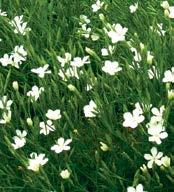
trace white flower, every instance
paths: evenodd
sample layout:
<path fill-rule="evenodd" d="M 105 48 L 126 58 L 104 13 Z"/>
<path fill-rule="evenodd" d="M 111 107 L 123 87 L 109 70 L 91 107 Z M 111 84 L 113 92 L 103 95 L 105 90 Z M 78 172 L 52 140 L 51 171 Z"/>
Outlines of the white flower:
<path fill-rule="evenodd" d="M 77 69 L 77 67 L 70 67 L 64 71 L 61 69 L 60 69 L 58 74 L 64 81 L 68 81 L 66 80 L 71 77 L 75 77 L 75 78 L 79 79 L 79 74 L 83 74 L 83 71 Z"/>
<path fill-rule="evenodd" d="M 157 29 L 152 26 L 150 26 L 150 29 L 155 32 L 160 36 L 164 36 L 166 32 L 167 31 L 163 30 L 163 23 L 158 23 L 157 25 Z"/>
<path fill-rule="evenodd" d="M 135 103 L 135 109 L 139 111 L 136 111 L 140 114 L 143 114 L 143 111 L 141 107 L 139 102 Z M 143 103 L 143 107 L 146 107 L 144 105 Z"/>
<path fill-rule="evenodd" d="M 90 19 L 85 15 L 80 15 L 80 20 L 79 24 L 81 25 L 85 24 L 89 24 L 90 23 Z"/>
<path fill-rule="evenodd" d="M 57 56 L 57 60 L 61 63 L 61 67 L 64 67 L 66 63 L 70 62 L 72 57 L 72 55 L 70 53 L 66 52 L 64 58 L 59 56 Z"/>
<path fill-rule="evenodd" d="M 166 156 L 165 156 L 161 158 L 162 165 L 165 167 L 170 167 L 170 161 L 171 161 L 170 157 Z"/>
<path fill-rule="evenodd" d="M 122 70 L 122 67 L 120 67 L 118 62 L 114 61 L 115 62 L 112 62 L 108 60 L 107 60 L 102 68 L 102 70 L 106 73 L 111 74 L 109 75 L 114 75 L 118 72 Z"/>
<path fill-rule="evenodd" d="M 169 82 L 174 83 L 174 67 L 172 67 L 171 70 L 167 70 L 164 74 L 164 77 L 162 81 L 165 83 Z"/>
<path fill-rule="evenodd" d="M 89 58 L 89 56 L 86 56 L 82 58 L 78 57 L 76 57 L 72 60 L 74 61 L 71 61 L 70 65 L 73 67 L 81 67 L 85 64 L 86 64 L 90 63 Z"/>
<path fill-rule="evenodd" d="M 78 79 L 79 79 L 79 74 L 78 73 L 77 67 L 69 67 L 66 71 L 66 76 L 69 77 L 74 77 Z M 82 73 L 84 72 L 80 71 L 79 73 L 83 74 Z"/>
<path fill-rule="evenodd" d="M 36 86 L 33 86 L 31 91 L 27 92 L 27 96 L 31 97 L 32 101 L 31 99 L 32 102 L 34 98 L 35 101 L 37 101 L 42 91 L 43 93 L 44 89 L 43 87 L 39 88 L 35 85 Z"/>
<path fill-rule="evenodd" d="M 89 38 L 90 37 L 91 29 L 89 26 L 88 28 L 86 24 L 82 24 L 81 27 L 82 28 L 78 30 L 78 34 L 79 33 L 86 38 Z"/>
<path fill-rule="evenodd" d="M 130 48 L 131 52 L 135 55 L 133 57 L 135 62 L 141 62 L 142 58 L 140 54 L 137 50 L 136 48 L 132 47 L 131 46 L 131 50 Z"/>
<path fill-rule="evenodd" d="M 162 127 L 164 126 L 160 124 L 162 123 L 157 123 L 155 127 L 151 126 L 153 127 L 148 128 L 148 134 L 152 136 L 149 136 L 149 141 L 152 142 L 156 142 L 157 144 L 161 144 L 161 139 L 164 139 L 168 137 L 167 131 L 166 133 L 165 131 L 165 127 Z"/>
<path fill-rule="evenodd" d="M 149 69 L 148 72 L 149 79 L 153 79 L 155 77 L 159 78 L 158 72 L 156 66 L 152 66 L 152 69 Z"/>
<path fill-rule="evenodd" d="M 90 91 L 93 87 L 93 85 L 89 84 L 87 84 L 86 87 L 86 91 Z"/>
<path fill-rule="evenodd" d="M 145 192 L 143 189 L 143 185 L 141 184 L 139 184 L 135 187 L 129 187 L 127 188 L 127 192 Z"/>
<path fill-rule="evenodd" d="M 151 154 L 145 154 L 144 157 L 147 161 L 148 160 L 147 166 L 150 170 L 153 166 L 153 164 L 157 164 L 159 166 L 163 165 L 162 164 L 161 160 L 160 160 L 163 155 L 163 153 L 162 152 L 158 152 L 156 147 L 152 147 L 151 152 Z"/>
<path fill-rule="evenodd" d="M 131 13 L 137 12 L 136 11 L 138 8 L 138 2 L 136 3 L 132 5 L 131 4 L 129 8 Z"/>
<path fill-rule="evenodd" d="M 110 31 L 105 30 L 108 35 L 111 39 L 112 43 L 116 43 L 120 41 L 124 41 L 125 40 L 125 36 L 128 30 L 128 29 L 124 27 L 124 28 L 119 24 L 113 24 Z"/>
<path fill-rule="evenodd" d="M 108 50 L 106 48 L 102 48 L 101 50 L 102 56 L 108 56 L 109 54 Z"/>
<path fill-rule="evenodd" d="M 163 104 L 160 108 L 161 109 L 159 109 L 155 107 L 152 108 L 151 111 L 154 116 L 150 119 L 153 119 L 153 123 L 155 121 L 159 121 L 159 122 L 163 120 L 163 115 L 165 108 Z"/>
<path fill-rule="evenodd" d="M 138 125 L 139 124 L 144 121 L 145 118 L 144 117 L 139 111 L 138 109 L 134 109 L 133 112 L 133 113 L 128 112 L 124 113 L 123 117 L 124 119 L 123 125 L 124 127 L 128 127 L 133 128 L 133 129 L 137 127 Z"/>
<path fill-rule="evenodd" d="M 91 35 L 91 37 L 92 41 L 96 41 L 101 37 L 97 34 L 95 33 Z"/>
<path fill-rule="evenodd" d="M 15 33 L 20 33 L 21 35 L 25 35 L 25 34 L 32 29 L 28 28 L 27 27 L 27 22 L 23 22 L 23 15 L 19 16 L 17 16 L 9 23 L 13 26 L 12 27 L 16 28 L 14 30 Z"/>
<path fill-rule="evenodd" d="M 11 110 L 6 110 L 8 111 L 3 112 L 2 117 L 2 119 L 0 119 L 0 124 L 5 124 L 10 122 L 11 120 Z"/>
<path fill-rule="evenodd" d="M 40 133 L 41 134 L 48 135 L 50 131 L 55 131 L 55 127 L 52 122 L 51 120 L 47 120 L 46 124 L 45 122 L 40 122 L 39 127 L 41 128 Z"/>
<path fill-rule="evenodd" d="M 165 9 L 169 9 L 169 5 L 168 1 L 164 1 L 161 3 L 161 7 L 163 7 Z"/>
<path fill-rule="evenodd" d="M 85 116 L 86 117 L 94 117 L 97 115 L 95 114 L 99 112 L 96 111 L 97 107 L 94 101 L 92 100 L 90 100 L 89 105 L 85 105 L 83 108 Z"/>
<path fill-rule="evenodd" d="M 101 50 L 102 56 L 108 56 L 110 53 L 112 55 L 114 50 L 114 46 L 109 45 L 108 48 L 102 48 Z"/>
<path fill-rule="evenodd" d="M 93 12 L 97 12 L 100 8 L 101 9 L 104 4 L 104 2 L 100 2 L 100 0 L 97 0 L 95 4 L 92 5 Z"/>
<path fill-rule="evenodd" d="M 45 65 L 42 67 L 37 68 L 35 69 L 31 69 L 32 72 L 38 74 L 38 75 L 40 78 L 44 78 L 45 74 L 49 74 L 52 72 L 49 70 L 47 70 L 49 66 L 47 63 L 46 65 Z"/>
<path fill-rule="evenodd" d="M 7 96 L 4 95 L 0 100 L 0 109 L 5 109 L 10 110 L 11 104 L 14 102 L 11 100 L 7 100 Z"/>
<path fill-rule="evenodd" d="M 55 146 L 54 144 L 51 148 L 51 150 L 55 151 L 55 153 L 60 153 L 65 150 L 65 151 L 70 150 L 70 146 L 68 146 L 72 141 L 72 139 L 67 139 L 65 142 L 65 139 L 61 137 L 61 138 L 58 139 Z"/>
<path fill-rule="evenodd" d="M 2 11 L 0 8 L 0 16 L 4 16 L 3 17 L 7 16 L 7 13 Z"/>
<path fill-rule="evenodd" d="M 19 64 L 21 64 L 23 63 L 21 62 L 26 60 L 27 53 L 22 45 L 20 46 L 15 46 L 15 47 L 12 53 L 10 54 L 12 55 L 4 54 L 4 55 L 1 59 L 0 57 L 0 61 L 3 66 L 11 65 L 17 68 L 19 68 Z"/>
<path fill-rule="evenodd" d="M 152 108 L 151 111 L 153 115 L 150 120 L 150 122 L 146 124 L 147 129 L 148 128 L 150 136 L 151 135 L 153 136 L 149 137 L 149 140 L 157 143 L 158 144 L 162 143 L 161 142 L 161 139 L 165 138 L 166 136 L 167 138 L 167 133 L 163 132 L 165 131 L 165 128 L 163 124 L 164 122 L 163 115 L 163 111 L 164 113 L 165 107 L 163 106 L 161 106 L 160 109 L 159 109 L 155 107 Z M 160 133 L 162 132 L 163 134 Z"/>
<path fill-rule="evenodd" d="M 19 64 L 22 64 L 22 61 L 26 61 L 27 52 L 25 50 L 23 46 L 23 45 L 19 46 L 15 46 L 14 50 L 12 54 L 12 60 L 13 58 L 12 66 L 17 67 L 15 68 L 19 68 Z"/>
<path fill-rule="evenodd" d="M 37 155 L 37 153 L 31 153 L 30 155 L 31 159 L 29 159 L 28 166 L 27 168 L 36 172 L 38 172 L 41 166 L 45 165 L 47 163 L 48 159 L 49 158 L 45 158 L 45 154 L 41 154 Z"/>
<path fill-rule="evenodd" d="M 25 138 L 27 134 L 27 132 L 25 130 L 21 131 L 20 130 L 16 130 L 16 136 L 13 137 L 14 143 L 12 143 L 13 148 L 16 149 L 23 147 L 26 143 L 26 138 Z"/>
<path fill-rule="evenodd" d="M 49 109 L 46 114 L 46 117 L 49 119 L 53 120 L 57 120 L 61 118 L 60 110 L 59 109 L 55 110 L 53 110 Z"/>
<path fill-rule="evenodd" d="M 105 143 L 101 142 L 100 141 L 100 146 L 101 144 L 100 149 L 105 152 L 109 150 L 109 148 Z"/>
<path fill-rule="evenodd" d="M 60 173 L 60 176 L 64 179 L 68 179 L 70 177 L 70 173 L 68 169 L 64 169 L 66 170 L 62 170 Z"/>
<path fill-rule="evenodd" d="M 12 56 L 7 55 L 9 54 L 4 54 L 4 55 L 1 59 L 0 57 L 0 61 L 2 65 L 2 66 L 6 66 L 12 64 L 13 60 L 12 62 Z"/>
<path fill-rule="evenodd" d="M 169 18 L 172 18 L 173 20 L 174 16 L 174 6 L 170 6 L 169 9 Z"/>

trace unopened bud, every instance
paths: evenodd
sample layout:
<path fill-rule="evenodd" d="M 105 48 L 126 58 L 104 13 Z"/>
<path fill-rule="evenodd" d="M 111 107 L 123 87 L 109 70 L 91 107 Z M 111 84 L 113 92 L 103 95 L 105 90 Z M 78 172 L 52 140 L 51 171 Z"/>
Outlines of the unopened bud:
<path fill-rule="evenodd" d="M 105 143 L 101 142 L 100 141 L 101 146 L 100 147 L 101 150 L 105 152 L 109 150 L 109 148 Z"/>
<path fill-rule="evenodd" d="M 140 47 L 141 51 L 144 50 L 145 46 L 143 43 L 140 43 Z"/>
<path fill-rule="evenodd" d="M 33 126 L 33 122 L 31 118 L 27 118 L 27 121 L 26 119 L 28 126 Z"/>
<path fill-rule="evenodd" d="M 154 56 L 152 55 L 151 55 L 150 51 L 148 51 L 147 56 L 147 63 L 151 65 L 153 61 Z"/>
<path fill-rule="evenodd" d="M 140 168 L 142 172 L 145 172 L 143 173 L 147 172 L 147 167 L 144 163 Z"/>
<path fill-rule="evenodd" d="M 170 83 L 166 83 L 166 89 L 167 91 L 170 90 Z"/>
<path fill-rule="evenodd" d="M 103 14 L 99 14 L 99 16 L 100 20 L 104 21 L 105 20 L 105 16 Z"/>
<path fill-rule="evenodd" d="M 19 87 L 19 86 L 17 81 L 13 81 L 12 86 L 14 89 L 14 90 L 18 91 Z"/>
<path fill-rule="evenodd" d="M 163 157 L 162 157 L 161 161 L 163 166 L 166 167 L 170 167 L 170 161 L 171 161 L 169 157 L 167 156 Z"/>
<path fill-rule="evenodd" d="M 169 17 L 170 13 L 169 12 L 166 8 L 164 11 L 164 15 L 167 17 Z"/>
<path fill-rule="evenodd" d="M 70 84 L 67 86 L 69 90 L 74 92 L 75 90 L 76 92 L 76 87 L 74 85 Z"/>
<path fill-rule="evenodd" d="M 168 90 L 168 99 L 170 100 L 174 99 L 174 89 L 170 90 Z"/>

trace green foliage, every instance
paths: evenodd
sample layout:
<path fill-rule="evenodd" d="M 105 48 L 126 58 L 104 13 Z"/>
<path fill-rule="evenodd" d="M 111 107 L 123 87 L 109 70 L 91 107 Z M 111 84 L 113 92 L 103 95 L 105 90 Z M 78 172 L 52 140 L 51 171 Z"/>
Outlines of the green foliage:
<path fill-rule="evenodd" d="M 12 118 L 9 124 L 0 125 L 0 191 L 5 192 L 38 192 L 60 192 L 125 192 L 128 187 L 142 183 L 147 192 L 174 192 L 174 170 L 173 166 L 174 158 L 174 130 L 174 123 L 173 118 L 174 110 L 173 103 L 167 99 L 166 87 L 162 80 L 165 71 L 173 66 L 174 30 L 174 22 L 164 16 L 159 0 L 139 0 L 139 7 L 136 13 L 131 14 L 128 7 L 134 2 L 129 0 L 105 0 L 109 8 L 101 11 L 106 17 L 106 22 L 113 23 L 119 23 L 128 29 L 126 40 L 132 39 L 134 47 L 140 50 L 139 44 L 143 42 L 145 46 L 140 67 L 130 71 L 129 66 L 132 62 L 133 56 L 126 42 L 121 42 L 116 45 L 116 49 L 113 55 L 107 59 L 119 61 L 123 69 L 118 75 L 110 76 L 101 71 L 104 59 L 101 55 L 101 48 L 105 47 L 110 44 L 110 40 L 104 34 L 102 30 L 105 25 L 98 17 L 98 13 L 93 13 L 91 8 L 92 0 L 0 0 L 0 8 L 8 13 L 8 17 L 0 17 L 0 54 L 0 58 L 6 53 L 10 53 L 16 45 L 23 45 L 28 52 L 27 60 L 18 68 L 0 66 L 0 97 L 6 95 L 13 100 L 12 109 Z M 123 128 L 123 113 L 132 110 L 136 102 L 151 104 L 158 108 L 162 105 L 166 105 L 166 129 L 169 135 L 157 149 L 171 158 L 171 168 L 163 170 L 156 166 L 151 170 L 143 172 L 139 169 L 145 163 L 144 154 L 149 152 L 154 145 L 148 141 L 148 137 L 146 125 L 151 115 L 149 111 L 145 111 L 146 121 L 135 129 Z M 56 57 L 61 56 L 66 52 L 70 52 L 73 57 L 88 55 L 84 47 L 88 47 L 94 51 L 90 56 L 91 63 L 83 68 L 83 75 L 80 80 L 71 78 L 64 82 L 58 75 L 58 71 L 61 67 Z M 55 122 L 56 130 L 47 136 L 39 135 L 39 122 L 46 121 L 45 115 L 48 109 L 57 109 L 61 110 L 62 119 Z M 81 37 L 77 32 L 79 28 L 79 18 L 82 14 L 87 15 L 91 20 L 90 26 L 96 33 L 100 34 L 100 40 L 95 42 Z M 49 160 L 47 164 L 37 173 L 27 169 L 27 162 L 31 152 L 44 153 Z M 15 34 L 8 22 L 17 15 L 23 15 L 31 30 L 26 36 Z M 72 138 L 71 150 L 57 154 L 50 150 L 51 147 L 59 137 Z M 11 143 L 16 129 L 28 131 L 26 144 L 22 149 L 13 150 Z M 100 112 L 95 118 L 85 118 L 83 108 L 91 99 L 95 100 Z M 146 60 L 146 54 L 149 49 L 154 55 L 153 65 L 157 67 L 159 78 L 149 79 L 147 71 L 149 67 Z M 26 95 L 34 84 L 45 89 L 37 102 L 31 102 Z M 32 68 L 39 67 L 47 63 L 49 64 L 49 69 L 53 72 L 41 79 L 31 72 Z M 156 23 L 163 23 L 167 34 L 162 38 L 150 30 L 150 26 L 156 27 Z M 72 172 L 69 180 L 63 180 L 60 176 L 60 171 L 66 168 Z M 100 148 L 100 142 L 106 143 L 110 150 L 104 153 Z M 15 91 L 12 87 L 12 81 L 19 81 L 19 91 Z M 85 86 L 94 82 L 94 88 L 87 93 Z M 33 119 L 33 126 L 28 126 L 26 120 L 29 117 Z M 67 87 L 70 83 L 76 87 L 76 91 L 70 91 Z"/>

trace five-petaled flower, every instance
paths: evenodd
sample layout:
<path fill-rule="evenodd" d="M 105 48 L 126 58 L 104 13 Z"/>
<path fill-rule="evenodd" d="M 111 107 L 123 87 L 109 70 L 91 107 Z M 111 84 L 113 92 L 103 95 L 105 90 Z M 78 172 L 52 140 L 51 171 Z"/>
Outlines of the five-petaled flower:
<path fill-rule="evenodd" d="M 147 161 L 148 160 L 147 166 L 150 170 L 152 168 L 155 163 L 157 165 L 160 166 L 162 165 L 161 157 L 162 159 L 163 153 L 162 152 L 158 152 L 156 147 L 152 147 L 151 152 L 151 154 L 145 154 L 144 157 Z"/>
<path fill-rule="evenodd" d="M 72 141 L 72 139 L 68 139 L 66 140 L 62 137 L 60 138 L 56 141 L 56 144 L 51 147 L 51 150 L 55 151 L 55 153 L 60 153 L 65 150 L 66 151 L 70 150 L 70 146 L 68 146 Z"/>
<path fill-rule="evenodd" d="M 128 30 L 126 27 L 123 27 L 119 24 L 113 24 L 110 28 L 109 32 L 106 28 L 105 31 L 107 33 L 111 40 L 113 44 L 118 42 L 121 41 L 125 41 L 125 36 Z"/>
<path fill-rule="evenodd" d="M 100 0 L 97 0 L 95 4 L 92 5 L 93 12 L 97 12 L 100 8 L 101 9 L 104 4 L 104 2 L 100 2 Z"/>
<path fill-rule="evenodd" d="M 143 188 L 143 185 L 141 184 L 139 184 L 135 187 L 129 187 L 127 188 L 127 192 L 145 192 Z"/>
<path fill-rule="evenodd" d="M 33 171 L 38 172 L 40 168 L 41 167 L 47 163 L 48 162 L 48 158 L 45 158 L 45 154 L 42 154 L 42 153 L 38 155 L 36 154 L 38 153 L 31 153 L 30 156 L 31 157 L 28 161 L 28 167 L 27 167 L 28 169 Z"/>
<path fill-rule="evenodd" d="M 114 75 L 118 72 L 122 70 L 122 67 L 120 67 L 118 62 L 116 61 L 112 62 L 108 60 L 107 60 L 102 68 L 102 69 L 104 72 L 109 74 L 110 75 Z"/>
<path fill-rule="evenodd" d="M 51 120 L 47 120 L 46 124 L 45 122 L 40 122 L 39 127 L 41 128 L 40 133 L 41 134 L 47 135 L 51 132 L 49 131 L 55 131 L 55 127 L 52 122 Z"/>
<path fill-rule="evenodd" d="M 53 110 L 49 109 L 46 114 L 46 117 L 51 120 L 57 120 L 61 118 L 62 117 L 60 113 L 60 110 L 59 109 L 55 110 Z"/>
<path fill-rule="evenodd" d="M 49 66 L 47 63 L 46 65 L 45 65 L 42 67 L 37 68 L 33 69 L 31 69 L 31 72 L 38 74 L 38 75 L 40 78 L 44 78 L 45 74 L 49 74 L 52 72 L 49 70 L 47 70 Z"/>
<path fill-rule="evenodd" d="M 98 112 L 97 110 L 97 106 L 93 100 L 90 100 L 89 104 L 84 106 L 83 110 L 84 110 L 85 117 L 95 117 Z"/>
<path fill-rule="evenodd" d="M 36 86 L 33 86 L 31 91 L 27 92 L 27 96 L 30 97 L 31 97 L 31 101 L 33 102 L 33 100 L 37 101 L 42 91 L 43 93 L 44 89 L 43 87 L 40 88 L 35 85 Z"/>
<path fill-rule="evenodd" d="M 16 130 L 16 136 L 13 137 L 14 143 L 12 143 L 12 145 L 14 149 L 22 148 L 26 143 L 26 138 L 25 138 L 27 134 L 27 132 L 25 130 L 21 131 L 20 130 Z"/>

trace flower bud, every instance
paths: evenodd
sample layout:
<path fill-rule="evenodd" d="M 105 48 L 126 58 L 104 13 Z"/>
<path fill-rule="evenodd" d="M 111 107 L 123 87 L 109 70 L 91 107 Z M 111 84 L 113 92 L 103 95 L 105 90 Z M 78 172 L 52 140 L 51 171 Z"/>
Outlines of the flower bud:
<path fill-rule="evenodd" d="M 26 119 L 28 126 L 33 126 L 33 122 L 31 118 L 27 118 L 27 121 Z"/>
<path fill-rule="evenodd" d="M 166 167 L 170 167 L 170 158 L 167 156 L 163 157 L 162 156 L 161 161 L 163 166 Z"/>
<path fill-rule="evenodd" d="M 147 167 L 144 163 L 140 168 L 143 173 L 147 172 Z"/>
<path fill-rule="evenodd" d="M 140 47 L 141 51 L 144 50 L 145 46 L 143 43 L 140 43 Z"/>
<path fill-rule="evenodd" d="M 96 41 L 101 37 L 97 34 L 92 34 L 91 37 L 92 41 Z"/>
<path fill-rule="evenodd" d="M 154 56 L 152 55 L 151 54 L 149 50 L 147 53 L 147 63 L 151 65 L 153 61 Z"/>
<path fill-rule="evenodd" d="M 171 83 L 170 85 L 170 83 L 166 83 L 166 90 L 168 91 L 170 88 Z"/>
<path fill-rule="evenodd" d="M 99 14 L 99 16 L 100 20 L 104 21 L 105 20 L 105 16 L 103 14 Z"/>
<path fill-rule="evenodd" d="M 19 87 L 19 86 L 17 81 L 13 81 L 12 86 L 14 89 L 14 90 L 18 91 Z"/>
<path fill-rule="evenodd" d="M 76 129 L 75 129 L 72 131 L 76 134 L 78 134 L 78 130 Z"/>
<path fill-rule="evenodd" d="M 168 99 L 170 100 L 174 99 L 174 89 L 170 90 L 168 90 Z"/>
<path fill-rule="evenodd" d="M 169 17 L 170 13 L 169 12 L 166 8 L 164 11 L 164 15 L 167 17 Z"/>
<path fill-rule="evenodd" d="M 105 152 L 109 150 L 109 148 L 105 143 L 101 142 L 100 141 L 101 146 L 100 147 L 101 150 Z"/>
<path fill-rule="evenodd" d="M 74 85 L 70 84 L 67 86 L 69 90 L 74 92 L 75 90 L 76 92 L 76 87 Z"/>
<path fill-rule="evenodd" d="M 70 177 L 70 173 L 68 169 L 64 169 L 66 170 L 62 170 L 60 174 L 60 176 L 64 179 L 68 179 Z"/>

